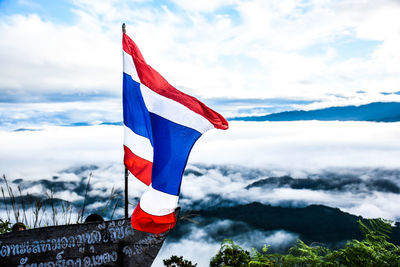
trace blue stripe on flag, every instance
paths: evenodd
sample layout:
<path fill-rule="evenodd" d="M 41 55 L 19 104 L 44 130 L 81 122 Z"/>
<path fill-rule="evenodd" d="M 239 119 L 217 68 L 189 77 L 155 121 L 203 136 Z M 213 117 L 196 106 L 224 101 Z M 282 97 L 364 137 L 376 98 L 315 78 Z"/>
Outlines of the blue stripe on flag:
<path fill-rule="evenodd" d="M 151 135 L 152 130 L 151 126 L 149 113 L 145 105 L 141 92 L 139 83 L 133 80 L 131 76 L 123 72 L 123 114 L 124 124 L 129 128 L 135 133 L 141 136 L 148 138 L 153 146 L 154 148 L 152 133 Z"/>
<path fill-rule="evenodd" d="M 181 182 L 183 174 L 188 158 L 190 152 L 195 142 L 202 135 L 198 131 L 175 123 L 150 112 L 150 117 L 153 129 L 154 153 L 152 175 L 152 187 L 162 192 L 174 195 L 179 195 Z"/>

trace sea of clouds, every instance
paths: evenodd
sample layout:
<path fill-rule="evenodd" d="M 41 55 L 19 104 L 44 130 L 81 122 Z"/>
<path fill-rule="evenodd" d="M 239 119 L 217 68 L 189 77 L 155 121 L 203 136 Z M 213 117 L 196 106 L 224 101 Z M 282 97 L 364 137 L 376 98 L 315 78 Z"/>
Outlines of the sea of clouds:
<path fill-rule="evenodd" d="M 180 204 L 182 211 L 250 203 L 254 201 L 277 206 L 289 206 L 302 207 L 312 204 L 319 204 L 339 208 L 343 211 L 369 218 L 380 217 L 400 221 L 400 170 L 399 166 L 400 146 L 398 139 L 400 132 L 400 123 L 298 121 L 294 122 L 236 122 L 230 122 L 230 129 L 226 131 L 213 130 L 204 134 L 196 144 L 190 156 L 182 184 Z M 115 197 L 112 203 L 118 206 L 113 217 L 123 217 L 123 201 L 124 171 L 122 161 L 123 130 L 121 126 L 109 125 L 98 125 L 75 127 L 42 125 L 29 127 L 22 130 L 6 128 L 0 131 L 0 172 L 6 176 L 13 187 L 20 185 L 22 194 L 45 195 L 52 187 L 56 198 L 67 200 L 77 209 L 82 205 L 87 181 L 91 177 L 87 212 L 100 212 L 106 204 L 113 188 Z M 249 227 L 229 220 L 220 220 L 202 228 L 194 224 L 190 225 L 186 235 L 178 240 L 167 240 L 153 266 L 162 266 L 162 260 L 173 254 L 181 255 L 206 267 L 211 256 L 217 252 L 221 241 L 215 238 L 215 232 L 228 232 L 231 227 Z M 295 233 L 289 233 L 284 231 L 266 232 L 249 228 L 241 234 L 231 234 L 234 240 L 247 248 L 258 245 L 261 240 L 276 247 L 284 247 L 298 237 Z M 133 209 L 146 187 L 131 177 L 129 187 L 130 211 Z M 110 218 L 111 211 L 106 211 L 105 217 Z M 118 205 L 116 198 L 121 200 Z"/>

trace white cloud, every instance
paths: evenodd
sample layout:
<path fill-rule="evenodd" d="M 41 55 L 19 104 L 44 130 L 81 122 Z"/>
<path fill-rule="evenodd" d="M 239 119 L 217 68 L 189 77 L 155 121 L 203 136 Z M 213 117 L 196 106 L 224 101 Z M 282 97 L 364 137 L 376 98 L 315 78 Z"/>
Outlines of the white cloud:
<path fill-rule="evenodd" d="M 211 131 L 205 134 L 198 142 L 190 157 L 192 162 L 206 162 L 212 164 L 238 164 L 248 166 L 289 169 L 322 169 L 328 167 L 343 167 L 372 166 L 394 168 L 398 167 L 398 137 L 400 124 L 396 123 L 340 122 L 300 121 L 296 122 L 230 122 L 230 129 L 226 131 Z"/>
<path fill-rule="evenodd" d="M 218 195 L 225 199 L 243 203 L 257 201 L 278 205 L 283 202 L 303 205 L 314 203 L 338 207 L 355 214 L 366 216 L 380 216 L 393 219 L 400 218 L 400 211 L 397 205 L 393 204 L 380 208 L 385 203 L 398 203 L 398 194 L 379 192 L 366 194 L 363 190 L 343 192 L 319 191 L 308 189 L 276 188 L 266 191 L 260 188 L 244 189 L 247 185 L 259 179 L 274 176 L 290 175 L 296 178 L 304 178 L 311 174 L 330 170 L 338 175 L 351 173 L 366 180 L 376 176 L 370 169 L 397 169 L 399 155 L 398 138 L 400 131 L 400 123 L 340 122 L 298 121 L 300 122 L 231 122 L 229 131 L 211 131 L 202 136 L 194 147 L 189 160 L 189 164 L 201 164 L 231 166 L 236 166 L 227 174 L 217 169 L 200 169 L 201 177 L 190 173 L 182 182 L 183 206 L 186 202 L 201 201 L 211 203 L 219 201 L 210 196 Z M 89 126 L 87 127 L 42 127 L 41 131 L 10 132 L 0 131 L 1 148 L 0 155 L 0 172 L 6 174 L 10 180 L 21 177 L 28 181 L 40 178 L 49 179 L 57 174 L 60 180 L 79 181 L 79 176 L 66 172 L 59 172 L 74 166 L 96 165 L 102 167 L 93 171 L 92 188 L 95 195 L 106 187 L 108 196 L 112 187 L 123 188 L 122 143 L 122 131 L 120 126 Z M 129 184 L 130 198 L 139 197 L 146 187 L 132 178 Z M 250 175 L 240 171 L 240 168 L 252 168 L 268 170 Z M 397 184 L 396 176 L 385 174 L 385 178 Z M 35 187 L 35 192 L 43 191 L 42 187 Z"/>
<path fill-rule="evenodd" d="M 285 188 L 271 188 L 267 190 L 260 187 L 245 189 L 251 183 L 267 177 L 289 175 L 295 178 L 305 178 L 325 171 L 335 173 L 339 176 L 354 175 L 366 181 L 379 175 L 379 169 L 398 168 L 399 149 L 397 140 L 400 132 L 400 123 L 342 122 L 301 121 L 297 122 L 231 122 L 231 128 L 227 131 L 213 131 L 206 133 L 194 147 L 188 168 L 203 175 L 188 174 L 182 181 L 182 192 L 184 198 L 180 202 L 181 207 L 190 207 L 199 201 L 204 201 L 204 205 L 213 206 L 217 194 L 224 203 L 248 203 L 256 201 L 266 204 L 301 206 L 312 204 L 320 204 L 338 208 L 349 213 L 366 217 L 380 217 L 399 220 L 400 216 L 399 202 L 400 198 L 399 194 L 371 190 L 320 190 Z M 122 142 L 122 130 L 120 126 L 58 127 L 42 126 L 42 131 L 26 132 L 0 131 L 1 148 L 0 153 L 0 172 L 5 173 L 10 181 L 22 177 L 22 193 L 43 194 L 46 188 L 39 184 L 29 187 L 25 186 L 39 179 L 53 180 L 52 176 L 58 176 L 57 182 L 73 183 L 80 182 L 83 176 L 87 176 L 92 172 L 90 197 L 109 196 L 113 186 L 118 189 L 123 189 Z M 198 228 L 194 225 L 189 234 L 184 236 L 179 242 L 173 242 L 164 245 L 153 266 L 162 266 L 162 260 L 174 255 L 182 256 L 202 266 L 208 266 L 210 258 L 219 250 L 220 242 L 211 239 L 210 230 L 220 229 L 223 234 L 232 224 L 227 220 L 221 220 L 205 229 Z M 283 231 L 269 232 L 253 230 L 234 237 L 235 241 L 248 249 L 256 244 L 261 246 L 265 243 L 277 247 L 283 246 L 295 240 L 297 236 Z M 129 183 L 129 200 L 135 205 L 134 198 L 139 198 L 146 187 L 131 176 Z M 54 196 L 74 201 L 82 200 L 82 196 L 63 189 Z M 85 166 L 90 163 L 99 167 L 85 170 L 79 175 L 72 172 L 71 166 Z M 388 171 L 384 177 L 400 186 L 397 173 Z M 89 205 L 87 209 L 99 209 L 103 206 L 96 202 Z M 119 208 L 114 216 L 123 216 L 123 210 Z M 208 168 L 201 165 L 193 166 L 194 163 L 209 164 Z M 76 210 L 74 210 L 72 221 L 76 220 Z M 47 213 L 45 220 L 53 220 Z M 216 164 L 224 166 L 209 167 Z M 33 218 L 30 212 L 27 217 Z"/>
<path fill-rule="evenodd" d="M 260 248 L 265 244 L 270 245 L 275 248 L 284 248 L 289 244 L 293 243 L 299 236 L 285 231 L 267 231 L 251 230 L 251 228 L 243 223 L 239 223 L 246 231 L 238 233 L 232 233 L 232 226 L 234 222 L 227 220 L 220 220 L 203 227 L 199 227 L 195 225 L 190 225 L 190 232 L 177 242 L 169 242 L 168 239 L 161 249 L 152 266 L 154 267 L 163 266 L 162 260 L 168 258 L 172 255 L 183 256 L 183 258 L 198 264 L 197 266 L 208 266 L 212 257 L 217 253 L 221 246 L 222 239 L 217 241 L 212 238 L 212 235 L 216 233 L 223 233 L 233 235 L 225 238 L 230 238 L 237 244 L 249 251 L 255 247 Z"/>
<path fill-rule="evenodd" d="M 0 158 L 2 159 L 1 172 L 11 176 L 31 177 L 36 175 L 52 177 L 51 174 L 68 167 L 76 165 L 95 164 L 101 162 L 120 162 L 122 158 L 122 146 L 123 134 L 119 127 L 109 127 L 96 126 L 92 127 L 43 127 L 43 131 L 31 132 L 0 132 L 2 142 L 2 148 L 0 154 Z"/>
<path fill-rule="evenodd" d="M 342 210 L 349 213 L 353 214 L 360 215 L 367 218 L 382 218 L 389 219 L 397 222 L 400 218 L 400 208 L 398 204 L 400 200 L 400 196 L 398 194 L 394 194 L 379 192 L 375 192 L 372 194 L 366 195 L 365 198 L 359 198 L 357 202 L 353 200 L 350 205 L 346 207 L 343 204 Z"/>
<path fill-rule="evenodd" d="M 398 138 L 400 130 L 400 123 L 344 122 L 326 122 L 310 121 L 288 122 L 235 122 L 230 122 L 230 129 L 226 131 L 210 131 L 203 135 L 195 145 L 189 159 L 190 163 L 223 164 L 232 164 L 273 169 L 298 170 L 319 170 L 329 167 L 374 167 L 397 168 L 399 155 Z M 23 170 L 29 169 L 33 171 L 45 167 L 55 171 L 71 165 L 90 164 L 97 162 L 120 162 L 122 155 L 122 146 L 123 134 L 119 126 L 61 127 L 44 126 L 42 131 L 34 131 L 14 132 L 0 131 L 2 147 L 0 154 L 1 162 L 1 172 L 6 173 L 18 173 L 18 169 Z M 19 162 L 24 162 L 24 168 L 18 168 Z"/>
<path fill-rule="evenodd" d="M 285 231 L 276 231 L 271 235 L 266 237 L 265 242 L 265 244 L 271 245 L 272 247 L 277 248 L 283 247 L 287 246 L 288 243 L 294 243 L 298 238 L 298 236 L 287 232 Z"/>
<path fill-rule="evenodd" d="M 122 106 L 120 100 L 107 100 L 99 98 L 101 100 L 87 102 L 83 101 L 67 102 L 49 102 L 51 101 L 35 103 L 3 103 L 0 108 L 1 115 L 0 120 L 1 128 L 14 130 L 20 128 L 24 128 L 39 129 L 43 126 L 48 125 L 71 125 L 75 123 L 82 123 L 95 124 L 105 122 L 120 122 L 122 118 Z M 62 96 L 57 98 L 62 100 Z M 47 98 L 44 95 L 44 100 Z"/>
<path fill-rule="evenodd" d="M 212 12 L 218 9 L 219 8 L 231 5 L 239 1 L 231 0 L 224 0 L 204 1 L 191 1 L 177 0 L 173 0 L 174 3 L 181 8 L 193 12 Z"/>
<path fill-rule="evenodd" d="M 19 15 L 13 15 L 0 22 L 0 30 L 1 36 L 8 36 L 0 41 L 0 57 L 2 61 L 1 68 L 0 82 L 3 93 L 12 95 L 16 92 L 30 94 L 34 93 L 39 94 L 45 92 L 56 92 L 61 94 L 67 94 L 71 92 L 113 92 L 118 95 L 121 82 L 121 52 L 117 45 L 104 34 L 93 31 L 86 31 L 77 25 L 71 26 L 58 25 L 45 21 L 36 15 L 23 16 Z"/>
<path fill-rule="evenodd" d="M 311 1 L 307 2 L 289 1 L 202 1 L 198 3 L 179 1 L 161 6 L 144 3 L 108 1 L 98 2 L 76 0 L 72 9 L 76 16 L 69 25 L 57 24 L 34 15 L 1 17 L 0 34 L 7 37 L 0 40 L 1 73 L 0 84 L 4 93 L 11 94 L 15 91 L 30 93 L 47 91 L 102 92 L 118 94 L 121 86 L 120 27 L 122 21 L 127 22 L 128 32 L 138 44 L 148 62 L 174 85 L 194 95 L 206 97 L 292 97 L 323 100 L 327 102 L 339 100 L 334 95 L 338 94 L 355 101 L 367 102 L 390 97 L 378 95 L 380 91 L 391 92 L 398 91 L 400 62 L 398 49 L 400 37 L 398 17 L 400 6 L 396 1 L 384 0 L 377 6 L 371 2 L 359 1 Z M 340 59 L 341 51 L 334 48 L 336 40 L 350 38 L 356 41 L 371 40 L 381 41 L 381 45 L 376 45 L 370 53 L 356 60 L 350 56 Z M 326 49 L 326 54 L 312 56 L 305 54 L 303 49 Z M 367 91 L 362 97 L 354 93 L 360 90 Z M 348 50 L 358 49 L 349 44 Z"/>
<path fill-rule="evenodd" d="M 152 265 L 154 267 L 159 267 L 164 266 L 162 261 L 171 257 L 172 255 L 183 256 L 184 259 L 192 261 L 192 263 L 197 263 L 199 267 L 202 266 L 209 266 L 210 261 L 211 257 L 215 255 L 219 251 L 220 244 L 216 242 L 203 241 L 196 238 L 187 237 L 182 239 L 176 243 L 168 243 L 164 244 Z"/>

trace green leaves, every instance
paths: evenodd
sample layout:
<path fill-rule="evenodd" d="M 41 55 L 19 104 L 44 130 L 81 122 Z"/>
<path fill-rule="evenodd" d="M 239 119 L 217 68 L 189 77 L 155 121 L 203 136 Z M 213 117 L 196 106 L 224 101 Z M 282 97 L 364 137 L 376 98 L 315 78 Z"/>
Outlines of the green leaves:
<path fill-rule="evenodd" d="M 6 233 L 11 231 L 11 223 L 9 221 L 0 219 L 0 234 Z"/>
<path fill-rule="evenodd" d="M 387 240 L 392 229 L 391 226 L 391 222 L 383 219 L 370 219 L 367 225 L 359 220 L 360 228 L 365 237 L 363 241 L 354 240 L 350 241 L 346 244 L 345 248 L 335 251 L 332 256 L 347 264 L 346 266 L 400 266 L 400 247 L 388 242 Z"/>
<path fill-rule="evenodd" d="M 180 257 L 174 255 L 167 259 L 163 260 L 164 265 L 167 267 L 195 267 L 198 265 L 196 264 L 193 265 L 191 261 L 185 259 L 184 260 L 182 256 Z"/>
<path fill-rule="evenodd" d="M 288 266 L 302 266 L 306 267 L 323 266 L 368 266 L 372 267 L 379 266 L 396 267 L 400 266 L 400 247 L 393 244 L 388 241 L 392 228 L 390 221 L 382 219 L 369 219 L 368 224 L 359 220 L 358 222 L 361 230 L 364 235 L 364 239 L 360 241 L 356 240 L 348 241 L 343 249 L 331 250 L 323 246 L 318 246 L 308 245 L 300 240 L 288 252 L 288 254 L 268 254 L 268 245 L 265 245 L 261 252 L 254 249 L 250 253 L 234 243 L 232 240 L 224 240 L 218 253 L 212 259 L 210 263 L 212 267 L 232 266 L 236 267 L 247 266 L 251 267 Z"/>
<path fill-rule="evenodd" d="M 369 224 L 369 226 L 368 226 L 360 220 L 358 220 L 359 226 L 360 224 L 360 229 L 364 235 L 366 240 L 373 239 L 381 240 L 385 239 L 389 239 L 388 233 L 389 234 L 390 234 L 392 230 L 391 223 L 393 222 L 379 218 L 377 219 L 370 219 L 368 220 Z"/>
<path fill-rule="evenodd" d="M 250 260 L 250 253 L 234 243 L 232 240 L 226 239 L 222 242 L 221 248 L 218 253 L 211 259 L 210 266 L 213 267 L 221 267 L 225 266 L 240 267 L 247 267 Z"/>

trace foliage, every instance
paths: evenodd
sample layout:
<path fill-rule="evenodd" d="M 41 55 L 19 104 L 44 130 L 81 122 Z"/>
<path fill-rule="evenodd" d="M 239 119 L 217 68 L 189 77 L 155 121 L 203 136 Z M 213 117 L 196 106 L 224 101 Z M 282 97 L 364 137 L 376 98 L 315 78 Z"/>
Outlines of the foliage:
<path fill-rule="evenodd" d="M 389 234 L 392 232 L 391 221 L 386 220 L 382 219 L 370 219 L 369 222 L 369 227 L 360 220 L 358 220 L 359 226 L 360 224 L 360 229 L 364 235 L 366 240 L 370 241 L 374 241 L 376 238 L 380 240 L 383 238 L 384 239 L 389 239 L 388 233 Z"/>
<path fill-rule="evenodd" d="M 284 266 L 338 266 L 326 261 L 326 257 L 331 254 L 331 250 L 322 246 L 309 246 L 300 240 L 299 240 L 295 246 L 290 249 L 288 254 L 284 258 Z"/>
<path fill-rule="evenodd" d="M 336 250 L 331 250 L 323 246 L 310 246 L 299 240 L 296 245 L 292 247 L 286 255 L 272 254 L 268 254 L 268 246 L 265 245 L 261 252 L 254 249 L 253 248 L 251 254 L 230 240 L 224 240 L 218 253 L 211 259 L 210 266 L 247 266 L 251 267 L 288 266 L 351 266 L 364 266 L 368 267 L 377 266 L 385 266 L 389 267 L 400 266 L 400 247 L 393 244 L 388 241 L 390 233 L 392 229 L 390 221 L 379 219 L 370 219 L 368 225 L 360 220 L 358 222 L 361 230 L 364 235 L 364 239 L 360 241 L 356 240 L 348 241 L 344 248 Z"/>
<path fill-rule="evenodd" d="M 388 242 L 387 240 L 391 231 L 391 222 L 381 219 L 371 219 L 368 226 L 359 220 L 361 230 L 365 237 L 362 241 L 355 240 L 348 242 L 344 248 L 332 253 L 331 257 L 337 260 L 340 264 L 348 266 L 400 266 L 400 247 Z"/>
<path fill-rule="evenodd" d="M 1 218 L 0 221 L 0 234 L 6 233 L 11 231 L 11 224 L 10 222 L 6 220 L 4 222 Z"/>
<path fill-rule="evenodd" d="M 250 259 L 250 253 L 234 243 L 232 240 L 226 239 L 222 243 L 221 247 L 218 253 L 211 259 L 210 266 L 212 267 L 227 266 L 238 267 L 247 266 Z"/>
<path fill-rule="evenodd" d="M 278 264 L 282 262 L 283 256 L 278 254 L 269 254 L 268 251 L 268 247 L 270 246 L 265 245 L 264 246 L 260 252 L 253 248 L 252 247 L 251 254 L 251 259 L 249 263 L 249 267 L 261 267 L 278 266 Z"/>
<path fill-rule="evenodd" d="M 192 262 L 184 259 L 183 258 L 182 256 L 180 257 L 174 255 L 167 259 L 163 260 L 164 265 L 168 267 L 195 267 L 198 265 L 196 264 L 193 265 Z"/>

